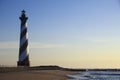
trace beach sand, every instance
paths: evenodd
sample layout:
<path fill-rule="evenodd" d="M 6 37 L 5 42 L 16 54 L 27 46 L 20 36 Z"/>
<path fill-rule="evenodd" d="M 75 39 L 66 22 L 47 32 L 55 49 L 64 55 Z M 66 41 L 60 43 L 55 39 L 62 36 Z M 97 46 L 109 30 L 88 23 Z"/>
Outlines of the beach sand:
<path fill-rule="evenodd" d="M 76 72 L 69 71 L 55 70 L 35 70 L 33 71 L 27 71 L 13 72 L 0 73 L 0 80 L 67 80 L 67 79 L 66 75 L 70 74 L 74 74 Z"/>

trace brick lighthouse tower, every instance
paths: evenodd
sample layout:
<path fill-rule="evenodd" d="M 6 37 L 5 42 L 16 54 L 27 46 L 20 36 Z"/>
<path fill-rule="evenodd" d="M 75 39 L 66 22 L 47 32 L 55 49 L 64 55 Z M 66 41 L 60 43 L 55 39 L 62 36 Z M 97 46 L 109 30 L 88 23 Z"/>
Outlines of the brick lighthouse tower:
<path fill-rule="evenodd" d="M 21 20 L 21 26 L 20 35 L 20 39 L 19 52 L 19 59 L 17 63 L 17 66 L 30 66 L 29 58 L 29 54 L 28 41 L 28 37 L 27 26 L 26 21 L 27 23 L 28 16 L 27 18 L 24 10 L 23 10 L 21 15 L 22 16 L 18 18 Z"/>

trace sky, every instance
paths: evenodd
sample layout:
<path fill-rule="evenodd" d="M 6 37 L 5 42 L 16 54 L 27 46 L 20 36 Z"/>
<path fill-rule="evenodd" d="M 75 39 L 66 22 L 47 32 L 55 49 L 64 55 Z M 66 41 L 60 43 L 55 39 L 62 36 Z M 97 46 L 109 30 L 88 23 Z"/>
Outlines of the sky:
<path fill-rule="evenodd" d="M 31 66 L 50 65 L 58 65 L 62 67 L 75 68 L 120 68 L 120 1 L 118 0 L 0 0 L 0 65 L 15 66 L 17 65 L 19 50 L 20 25 L 20 22 L 19 17 L 21 16 L 21 12 L 24 8 L 28 17 L 27 25 L 28 23 L 28 30 L 29 42 L 30 54 L 29 52 L 30 62 Z"/>

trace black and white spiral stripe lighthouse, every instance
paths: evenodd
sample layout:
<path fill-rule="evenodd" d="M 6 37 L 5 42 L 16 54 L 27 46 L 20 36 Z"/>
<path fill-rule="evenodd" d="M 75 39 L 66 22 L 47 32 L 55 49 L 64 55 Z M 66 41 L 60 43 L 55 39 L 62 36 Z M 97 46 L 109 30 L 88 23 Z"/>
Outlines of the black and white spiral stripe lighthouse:
<path fill-rule="evenodd" d="M 27 26 L 27 22 L 28 16 L 27 18 L 24 10 L 23 10 L 21 15 L 22 16 L 18 18 L 21 20 L 21 24 L 20 37 L 20 43 L 19 47 L 20 45 L 19 50 L 19 59 L 17 63 L 17 66 L 30 66 L 29 57 L 29 52 L 28 41 L 28 37 Z"/>

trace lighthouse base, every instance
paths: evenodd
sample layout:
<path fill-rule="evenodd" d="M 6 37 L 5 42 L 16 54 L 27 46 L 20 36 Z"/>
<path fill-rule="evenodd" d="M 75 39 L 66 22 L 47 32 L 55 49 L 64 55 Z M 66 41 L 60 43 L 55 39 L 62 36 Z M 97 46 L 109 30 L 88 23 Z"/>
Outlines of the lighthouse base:
<path fill-rule="evenodd" d="M 17 64 L 17 66 L 24 66 L 29 67 L 30 66 L 30 62 L 28 61 L 18 61 Z"/>

